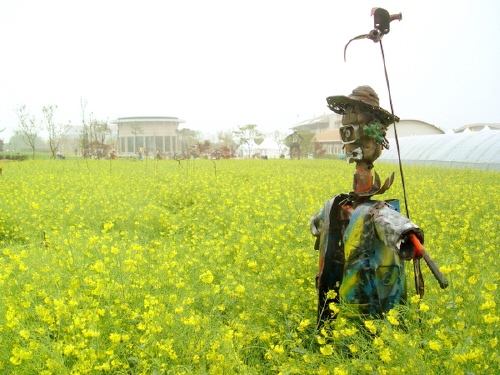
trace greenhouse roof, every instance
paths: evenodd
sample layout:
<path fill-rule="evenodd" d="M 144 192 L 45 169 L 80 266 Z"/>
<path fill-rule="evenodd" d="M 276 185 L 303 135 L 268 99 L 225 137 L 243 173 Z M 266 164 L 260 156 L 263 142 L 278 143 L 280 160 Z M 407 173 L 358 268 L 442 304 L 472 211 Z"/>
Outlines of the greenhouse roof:
<path fill-rule="evenodd" d="M 458 133 L 405 137 L 399 138 L 399 143 L 402 161 L 408 164 L 433 165 L 449 166 L 454 167 L 493 170 L 500 170 L 500 131 L 492 130 L 486 130 L 478 132 Z M 384 150 L 379 160 L 389 162 L 397 162 L 398 159 L 396 145 L 394 139 L 390 139 L 390 150 Z"/>

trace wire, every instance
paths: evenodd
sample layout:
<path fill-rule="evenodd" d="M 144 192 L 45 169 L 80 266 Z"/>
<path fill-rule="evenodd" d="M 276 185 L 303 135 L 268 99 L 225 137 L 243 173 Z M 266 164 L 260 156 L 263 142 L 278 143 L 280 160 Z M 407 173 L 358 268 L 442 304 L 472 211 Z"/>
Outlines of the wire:
<path fill-rule="evenodd" d="M 396 123 L 391 93 L 388 75 L 386 66 L 384 50 L 383 49 L 382 40 L 379 41 L 382 57 L 383 62 L 386 81 L 389 97 L 391 112 L 393 119 L 393 123 L 395 139 L 397 152 L 398 156 L 398 160 L 401 177 L 402 186 L 404 199 L 405 208 L 407 217 L 410 218 L 408 206 L 406 190 L 401 158 L 400 154 L 400 150 L 398 137 L 396 127 Z"/>

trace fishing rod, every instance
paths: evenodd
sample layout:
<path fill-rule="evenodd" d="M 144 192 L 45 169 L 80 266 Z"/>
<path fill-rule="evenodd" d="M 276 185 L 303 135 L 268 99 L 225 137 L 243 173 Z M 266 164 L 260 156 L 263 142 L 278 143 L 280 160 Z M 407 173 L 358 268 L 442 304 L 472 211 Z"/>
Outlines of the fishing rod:
<path fill-rule="evenodd" d="M 382 41 L 383 36 L 390 32 L 390 23 L 395 20 L 402 21 L 402 13 L 392 15 L 386 10 L 382 8 L 372 8 L 371 14 L 374 18 L 374 28 L 367 34 L 363 34 L 351 39 L 344 47 L 344 61 L 346 61 L 346 54 L 347 48 L 352 41 L 356 40 L 367 39 L 371 40 L 375 43 L 379 43 L 380 47 L 389 99 L 391 112 L 393 120 L 393 124 L 396 148 L 403 192 L 404 202 L 407 217 L 410 218 L 404 177 L 401 156 L 396 124 L 396 118 L 394 111 L 390 86 L 386 65 L 385 56 Z M 440 271 L 439 268 L 426 251 L 422 245 L 418 246 L 413 235 L 410 239 L 415 247 L 416 254 L 424 259 L 433 274 L 438 281 L 442 290 L 448 286 L 448 282 L 445 277 Z M 424 282 L 420 265 L 420 258 L 414 258 L 413 261 L 415 280 L 415 285 L 417 293 L 422 297 L 424 293 Z"/>

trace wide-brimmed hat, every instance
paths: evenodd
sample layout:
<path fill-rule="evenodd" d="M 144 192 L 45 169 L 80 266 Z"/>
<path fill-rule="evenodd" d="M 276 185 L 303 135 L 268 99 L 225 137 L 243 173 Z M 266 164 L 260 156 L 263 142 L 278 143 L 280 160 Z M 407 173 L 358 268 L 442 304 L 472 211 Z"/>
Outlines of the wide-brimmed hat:
<path fill-rule="evenodd" d="M 357 104 L 374 113 L 378 120 L 384 125 L 390 125 L 395 121 L 399 122 L 399 117 L 393 115 L 389 112 L 379 106 L 379 98 L 375 91 L 369 86 L 360 86 L 355 88 L 349 96 L 331 96 L 327 98 L 328 107 L 333 111 L 341 115 L 345 114 L 347 106 Z"/>

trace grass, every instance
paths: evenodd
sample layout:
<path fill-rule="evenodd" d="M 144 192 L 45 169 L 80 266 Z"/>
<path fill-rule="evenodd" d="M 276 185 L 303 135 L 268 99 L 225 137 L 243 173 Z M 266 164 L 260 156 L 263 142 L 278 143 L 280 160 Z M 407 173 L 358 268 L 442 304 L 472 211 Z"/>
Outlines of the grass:
<path fill-rule="evenodd" d="M 333 195 L 350 190 L 354 166 L 338 160 L 191 160 L 177 161 L 97 160 L 34 160 L 4 163 L 0 183 L 0 370 L 4 374 L 374 374 L 491 374 L 499 369 L 498 337 L 500 316 L 498 310 L 500 181 L 498 172 L 407 167 L 405 173 L 411 219 L 425 229 L 425 247 L 450 280 L 450 287 L 442 291 L 424 264 L 426 291 L 423 301 L 413 296 L 410 304 L 393 311 L 387 320 L 359 322 L 340 320 L 320 331 L 315 330 L 316 297 L 314 283 L 318 258 L 307 220 Z M 399 180 L 383 197 L 403 199 Z M 383 179 L 397 167 L 381 164 L 375 168 Z"/>

